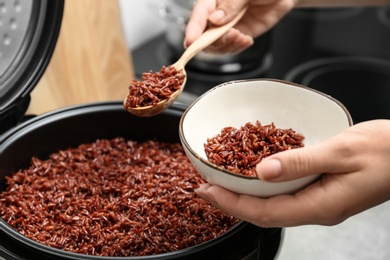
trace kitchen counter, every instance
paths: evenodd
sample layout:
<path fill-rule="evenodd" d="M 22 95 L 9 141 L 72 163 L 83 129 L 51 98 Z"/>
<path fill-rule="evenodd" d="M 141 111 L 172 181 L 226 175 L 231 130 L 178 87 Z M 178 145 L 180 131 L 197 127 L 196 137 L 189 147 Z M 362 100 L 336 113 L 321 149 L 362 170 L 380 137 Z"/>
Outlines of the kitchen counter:
<path fill-rule="evenodd" d="M 283 243 L 277 260 L 330 260 L 344 260 L 348 259 L 359 260 L 386 260 L 390 259 L 390 249 L 388 245 L 390 244 L 390 201 L 375 207 L 350 218 L 338 225 L 329 227 L 311 225 L 298 227 L 286 228 Z"/>

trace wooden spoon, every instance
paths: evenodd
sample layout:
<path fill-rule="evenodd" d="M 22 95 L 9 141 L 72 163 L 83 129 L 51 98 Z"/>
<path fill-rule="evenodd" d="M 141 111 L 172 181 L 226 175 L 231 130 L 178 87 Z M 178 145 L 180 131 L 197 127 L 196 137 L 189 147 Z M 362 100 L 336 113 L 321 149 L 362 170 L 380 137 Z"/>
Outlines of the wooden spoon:
<path fill-rule="evenodd" d="M 189 60 L 205 48 L 211 44 L 219 38 L 237 23 L 242 17 L 248 7 L 244 7 L 240 12 L 233 20 L 226 24 L 222 26 L 218 27 L 211 27 L 208 29 L 196 40 L 186 49 L 182 55 L 175 63 L 171 65 L 178 71 L 185 75 L 185 77 L 180 89 L 176 90 L 169 98 L 161 101 L 155 105 L 150 105 L 141 107 L 137 107 L 127 108 L 129 112 L 137 116 L 144 117 L 148 117 L 156 115 L 163 111 L 174 103 L 179 96 L 183 90 L 187 79 L 187 75 L 185 69 L 185 67 Z"/>

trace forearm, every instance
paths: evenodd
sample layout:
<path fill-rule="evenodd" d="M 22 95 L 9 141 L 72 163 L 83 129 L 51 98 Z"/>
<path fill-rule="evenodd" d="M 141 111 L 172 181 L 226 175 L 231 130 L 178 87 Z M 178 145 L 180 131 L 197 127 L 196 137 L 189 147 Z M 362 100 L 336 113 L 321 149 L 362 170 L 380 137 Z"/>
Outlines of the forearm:
<path fill-rule="evenodd" d="M 302 7 L 354 7 L 373 6 L 379 6 L 390 5 L 390 0 L 296 0 L 297 4 L 296 5 L 297 8 Z"/>

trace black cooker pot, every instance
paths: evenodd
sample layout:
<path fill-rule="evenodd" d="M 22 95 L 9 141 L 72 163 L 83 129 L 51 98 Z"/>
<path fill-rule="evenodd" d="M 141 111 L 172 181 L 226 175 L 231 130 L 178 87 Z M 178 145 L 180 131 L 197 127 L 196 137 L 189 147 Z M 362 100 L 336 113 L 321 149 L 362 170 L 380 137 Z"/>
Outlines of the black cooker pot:
<path fill-rule="evenodd" d="M 137 117 L 124 110 L 122 102 L 104 102 L 76 106 L 58 110 L 32 118 L 1 135 L 0 146 L 0 192 L 5 189 L 4 179 L 21 168 L 28 166 L 32 157 L 36 156 L 44 160 L 50 154 L 59 150 L 77 146 L 83 143 L 91 142 L 99 138 L 106 138 L 123 137 L 127 139 L 139 141 L 153 139 L 170 142 L 179 142 L 178 125 L 185 106 L 181 104 L 176 104 L 157 116 L 146 118 Z M 214 239 L 196 246 L 174 252 L 152 256 L 138 257 L 116 257 L 112 258 L 77 254 L 43 245 L 26 237 L 8 225 L 4 220 L 0 218 L 0 255 L 6 259 L 39 259 L 43 260 L 52 259 L 84 259 L 88 260 L 97 259 L 248 259 L 274 259 L 278 251 L 281 240 L 282 230 L 278 228 L 263 229 L 245 222 L 240 222 L 229 231 Z"/>
<path fill-rule="evenodd" d="M 381 59 L 369 57 L 354 57 L 349 56 L 345 57 L 335 57 L 313 60 L 300 64 L 293 68 L 286 74 L 285 79 L 300 84 L 319 90 L 334 97 L 342 102 L 349 110 L 355 123 L 373 119 L 390 119 L 390 104 L 389 100 L 390 94 L 390 60 Z"/>

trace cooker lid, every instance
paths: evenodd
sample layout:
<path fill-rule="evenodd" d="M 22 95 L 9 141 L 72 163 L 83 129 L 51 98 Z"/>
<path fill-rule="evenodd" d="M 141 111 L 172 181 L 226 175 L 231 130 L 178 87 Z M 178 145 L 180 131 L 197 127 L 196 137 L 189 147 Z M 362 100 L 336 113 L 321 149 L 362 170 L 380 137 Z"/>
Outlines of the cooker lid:
<path fill-rule="evenodd" d="M 17 124 L 26 111 L 30 101 L 30 93 L 36 85 L 46 68 L 53 52 L 59 33 L 63 12 L 64 0 L 26 0 L 22 1 L 16 0 L 0 0 L 0 134 Z"/>

